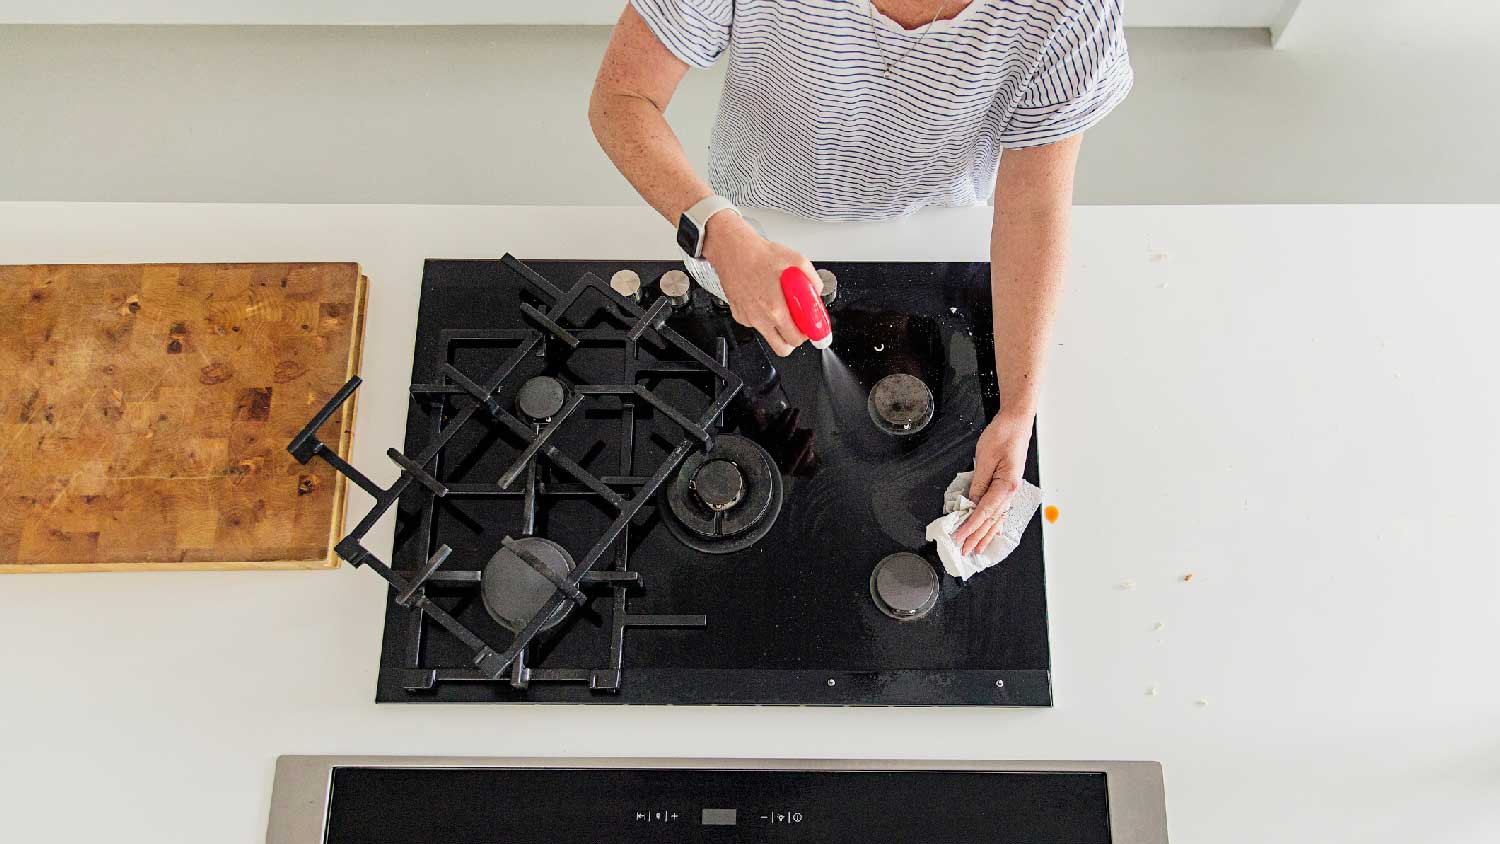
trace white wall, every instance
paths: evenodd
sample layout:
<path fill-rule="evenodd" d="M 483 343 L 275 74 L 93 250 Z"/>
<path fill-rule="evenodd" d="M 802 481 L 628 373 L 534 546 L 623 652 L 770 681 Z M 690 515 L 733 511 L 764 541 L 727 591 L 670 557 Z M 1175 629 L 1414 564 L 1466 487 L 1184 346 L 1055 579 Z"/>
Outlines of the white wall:
<path fill-rule="evenodd" d="M 41 199 L 186 201 L 632 204 L 639 201 L 598 150 L 585 123 L 585 100 L 609 30 L 593 27 L 0 27 L 0 201 Z M 1313 15 L 1301 31 L 1320 47 L 1271 51 L 1264 30 L 1132 30 L 1130 37 L 1138 82 L 1126 104 L 1089 134 L 1077 194 L 1081 203 L 1389 202 L 1483 202 L 1500 200 L 1500 174 L 1486 142 L 1500 132 L 1500 78 L 1491 49 L 1379 42 L 1378 50 L 1330 38 L 1336 22 Z M 669 114 L 692 156 L 702 166 L 721 76 L 717 69 L 689 74 Z"/>
<path fill-rule="evenodd" d="M 210 24 L 341 25 L 393 24 L 428 25 L 459 24 L 613 24 L 626 0 L 425 0 L 416 3 L 410 0 L 0 0 L 0 23 L 91 24 Z M 1286 0 L 1131 0 L 1129 9 L 1133 26 L 1268 26 Z"/>

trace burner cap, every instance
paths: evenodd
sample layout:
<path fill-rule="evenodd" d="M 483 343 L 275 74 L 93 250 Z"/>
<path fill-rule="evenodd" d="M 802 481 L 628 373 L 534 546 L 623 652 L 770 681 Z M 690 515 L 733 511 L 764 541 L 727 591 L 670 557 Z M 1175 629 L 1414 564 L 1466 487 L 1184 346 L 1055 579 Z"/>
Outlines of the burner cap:
<path fill-rule="evenodd" d="M 733 462 L 727 459 L 710 459 L 698 468 L 689 485 L 699 501 L 715 512 L 724 512 L 740 502 L 744 494 L 745 482 L 744 476 Z"/>
<path fill-rule="evenodd" d="M 910 552 L 897 552 L 882 559 L 873 570 L 870 580 L 871 595 L 878 608 L 887 615 L 898 620 L 907 621 L 919 619 L 928 614 L 937 603 L 940 585 L 939 579 L 932 565 L 925 558 Z"/>
<path fill-rule="evenodd" d="M 554 378 L 546 376 L 536 376 L 526 381 L 519 390 L 516 399 L 516 406 L 522 415 L 536 421 L 546 421 L 559 412 L 564 406 L 566 391 L 562 383 Z"/>
<path fill-rule="evenodd" d="M 493 619 L 511 632 L 520 632 L 556 593 L 553 583 L 516 552 L 524 552 L 560 576 L 566 576 L 575 564 L 570 554 L 558 544 L 540 537 L 524 537 L 498 549 L 486 565 L 481 576 L 481 593 L 484 607 Z M 567 614 L 571 602 L 565 602 L 554 611 L 541 628 L 544 632 L 557 625 Z"/>
<path fill-rule="evenodd" d="M 898 373 L 884 377 L 875 384 L 869 393 L 868 407 L 871 418 L 881 430 L 894 435 L 903 436 L 914 434 L 924 429 L 933 417 L 935 403 L 931 392 L 921 380 L 909 374 Z"/>
<path fill-rule="evenodd" d="M 746 548 L 764 536 L 774 523 L 782 503 L 782 477 L 770 455 L 759 445 L 744 437 L 731 434 L 717 434 L 714 439 L 715 447 L 711 453 L 697 452 L 687 457 L 659 493 L 666 506 L 662 508 L 663 520 L 672 533 L 691 548 L 710 553 L 728 553 Z"/>

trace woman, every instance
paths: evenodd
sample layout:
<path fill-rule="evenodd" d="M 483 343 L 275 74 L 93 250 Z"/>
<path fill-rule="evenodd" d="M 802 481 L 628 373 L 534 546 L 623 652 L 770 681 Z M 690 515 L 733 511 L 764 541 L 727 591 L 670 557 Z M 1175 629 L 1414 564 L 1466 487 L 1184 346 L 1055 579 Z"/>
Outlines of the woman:
<path fill-rule="evenodd" d="M 954 536 L 965 554 L 984 549 L 999 531 L 1009 502 L 1020 483 L 1038 398 L 1042 365 L 1066 262 L 1073 178 L 1082 133 L 1125 98 L 1132 80 L 1118 0 L 631 0 L 615 29 L 591 95 L 590 121 L 601 146 L 642 197 L 679 229 L 679 244 L 714 267 L 736 321 L 756 329 L 778 355 L 788 355 L 805 339 L 790 319 L 779 287 L 780 270 L 795 264 L 817 278 L 806 257 L 758 235 L 735 211 L 735 206 L 770 207 L 818 220 L 883 220 L 929 206 L 980 205 L 993 190 L 995 209 L 990 248 L 1000 410 L 978 440 L 970 497 L 978 506 Z M 727 51 L 730 62 L 711 142 L 708 181 L 696 174 L 662 114 L 688 67 L 709 67 Z"/>

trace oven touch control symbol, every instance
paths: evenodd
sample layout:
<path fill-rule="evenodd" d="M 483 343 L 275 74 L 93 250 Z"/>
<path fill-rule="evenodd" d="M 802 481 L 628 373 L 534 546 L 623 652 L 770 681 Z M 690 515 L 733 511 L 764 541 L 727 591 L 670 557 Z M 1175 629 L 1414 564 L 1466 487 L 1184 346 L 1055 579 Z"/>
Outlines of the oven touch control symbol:
<path fill-rule="evenodd" d="M 668 823 L 678 821 L 681 816 L 678 812 L 667 810 L 638 811 L 634 811 L 634 820 L 637 822 L 656 823 Z"/>
<path fill-rule="evenodd" d="M 801 812 L 781 811 L 769 811 L 771 812 L 759 815 L 760 820 L 770 825 L 781 824 L 795 824 L 803 822 L 803 816 Z"/>

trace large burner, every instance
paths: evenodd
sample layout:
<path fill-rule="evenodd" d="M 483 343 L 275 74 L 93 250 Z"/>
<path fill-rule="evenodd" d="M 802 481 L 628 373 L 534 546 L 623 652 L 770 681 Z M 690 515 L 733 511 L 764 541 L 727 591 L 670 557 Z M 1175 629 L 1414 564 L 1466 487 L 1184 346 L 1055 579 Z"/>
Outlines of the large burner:
<path fill-rule="evenodd" d="M 871 595 L 878 608 L 887 615 L 900 621 L 911 621 L 921 618 L 930 612 L 938 601 L 940 581 L 933 567 L 925 558 L 910 552 L 897 552 L 882 559 L 873 570 L 870 580 Z"/>
<path fill-rule="evenodd" d="M 737 435 L 719 434 L 715 439 L 712 453 L 698 452 L 685 459 L 661 493 L 666 505 L 663 520 L 674 535 L 690 547 L 709 553 L 728 553 L 748 547 L 767 533 L 778 515 L 782 500 L 782 478 L 770 455 L 753 441 Z"/>
<path fill-rule="evenodd" d="M 881 430 L 896 436 L 908 436 L 923 430 L 933 417 L 935 402 L 930 389 L 920 379 L 906 373 L 896 373 L 880 379 L 869 392 L 868 407 L 871 418 Z"/>
<path fill-rule="evenodd" d="M 486 610 L 493 619 L 511 632 L 520 632 L 554 595 L 556 590 L 553 580 L 541 572 L 544 567 L 559 578 L 566 577 L 574 565 L 572 557 L 564 548 L 549 540 L 537 536 L 512 540 L 508 538 L 484 567 L 481 577 L 481 595 Z M 555 627 L 566 615 L 570 604 L 564 601 L 542 625 L 542 632 Z"/>

